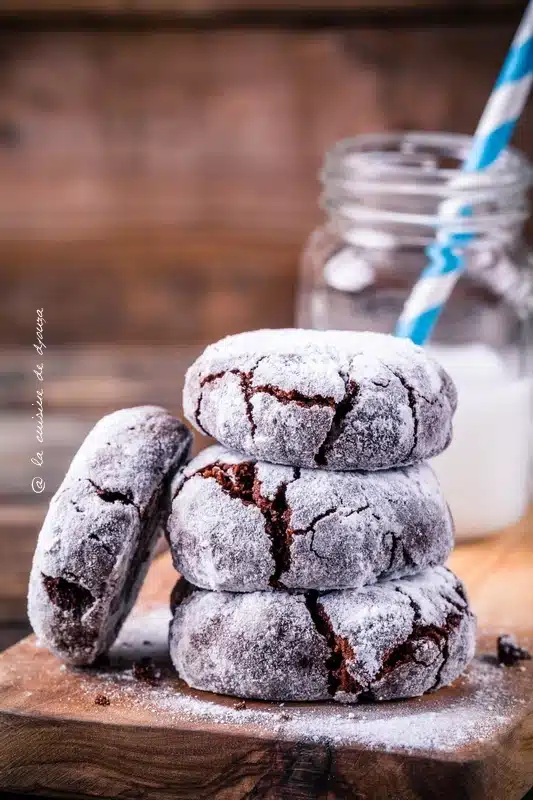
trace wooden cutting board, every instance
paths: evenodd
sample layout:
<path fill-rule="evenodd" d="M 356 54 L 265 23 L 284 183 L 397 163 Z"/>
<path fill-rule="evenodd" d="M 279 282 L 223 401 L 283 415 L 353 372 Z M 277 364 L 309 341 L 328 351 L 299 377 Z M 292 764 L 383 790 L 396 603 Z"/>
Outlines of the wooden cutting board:
<path fill-rule="evenodd" d="M 137 605 L 113 651 L 109 665 L 99 670 L 69 670 L 30 637 L 0 656 L 0 788 L 8 791 L 75 796 L 146 798 L 290 800 L 367 798 L 371 800 L 456 800 L 518 800 L 533 784 L 533 661 L 509 668 L 498 667 L 494 656 L 496 633 L 514 631 L 525 645 L 533 646 L 533 539 L 528 521 L 482 543 L 458 547 L 451 564 L 465 580 L 481 626 L 478 654 L 472 666 L 454 686 L 419 699 L 391 703 L 345 707 L 333 704 L 271 704 L 248 701 L 243 709 L 236 700 L 190 690 L 171 673 L 166 652 L 167 599 L 175 578 L 168 555 L 160 557 L 153 565 Z M 143 656 L 151 656 L 162 668 L 162 679 L 152 684 L 134 678 L 132 663 Z"/>

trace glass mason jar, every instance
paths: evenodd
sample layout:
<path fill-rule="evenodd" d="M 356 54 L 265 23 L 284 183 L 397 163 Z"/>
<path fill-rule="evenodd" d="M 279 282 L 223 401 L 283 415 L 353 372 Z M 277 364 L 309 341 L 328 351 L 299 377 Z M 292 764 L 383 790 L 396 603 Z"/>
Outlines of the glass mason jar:
<path fill-rule="evenodd" d="M 509 149 L 485 175 L 466 175 L 459 171 L 472 141 L 470 137 L 452 134 L 407 133 L 362 136 L 340 142 L 327 154 L 321 176 L 323 187 L 321 202 L 328 218 L 310 237 L 302 257 L 297 305 L 297 324 L 303 328 L 393 331 L 405 301 L 427 261 L 426 247 L 434 242 L 438 231 L 453 236 L 466 268 L 445 306 L 428 347 L 451 374 L 460 392 L 453 444 L 433 462 L 453 514 L 458 537 L 477 537 L 514 523 L 524 515 L 530 497 L 530 395 L 531 353 L 530 326 L 532 302 L 531 267 L 533 260 L 521 236 L 528 213 L 527 194 L 532 178 L 531 166 L 521 154 Z M 447 199 L 446 207 L 468 208 L 468 214 L 443 216 L 441 204 Z"/>

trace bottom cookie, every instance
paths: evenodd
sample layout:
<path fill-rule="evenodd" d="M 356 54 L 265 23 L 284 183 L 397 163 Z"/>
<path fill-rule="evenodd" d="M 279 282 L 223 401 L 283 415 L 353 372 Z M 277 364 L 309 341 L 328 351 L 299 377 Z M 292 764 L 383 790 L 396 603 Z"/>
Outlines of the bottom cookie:
<path fill-rule="evenodd" d="M 474 655 L 476 624 L 459 579 L 445 567 L 437 567 L 415 576 L 354 590 L 296 593 L 275 592 L 228 593 L 199 590 L 179 582 L 174 593 L 174 618 L 170 628 L 170 655 L 179 674 L 191 687 L 218 693 L 272 701 L 312 701 L 332 699 L 348 703 L 363 700 L 385 700 L 417 696 L 449 684 L 460 675 Z"/>

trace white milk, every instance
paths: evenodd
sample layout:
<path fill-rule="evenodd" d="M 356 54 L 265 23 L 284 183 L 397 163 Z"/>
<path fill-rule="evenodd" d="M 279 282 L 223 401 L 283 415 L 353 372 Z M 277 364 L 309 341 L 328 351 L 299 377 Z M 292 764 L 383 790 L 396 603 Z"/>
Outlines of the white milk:
<path fill-rule="evenodd" d="M 517 379 L 515 370 L 497 353 L 484 345 L 453 347 L 427 347 L 454 379 L 458 390 L 458 406 L 454 421 L 454 438 L 448 449 L 432 461 L 455 520 L 457 539 L 482 536 L 498 530 L 519 520 L 525 512 L 530 496 L 530 383 L 528 379 Z"/>

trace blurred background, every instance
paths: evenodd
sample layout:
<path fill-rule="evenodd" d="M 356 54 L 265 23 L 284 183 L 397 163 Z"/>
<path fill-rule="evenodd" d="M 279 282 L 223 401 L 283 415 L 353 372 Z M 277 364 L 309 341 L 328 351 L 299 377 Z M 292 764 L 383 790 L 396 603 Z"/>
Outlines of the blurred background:
<path fill-rule="evenodd" d="M 317 175 L 325 150 L 337 140 L 365 132 L 416 130 L 473 132 L 525 4 L 511 0 L 336 0 L 181 0 L 1 0 L 0 11 L 0 537 L 2 560 L 0 587 L 0 646 L 25 632 L 25 595 L 30 558 L 45 509 L 82 437 L 101 414 L 121 406 L 154 401 L 180 413 L 180 390 L 185 368 L 205 344 L 225 334 L 254 327 L 292 324 L 298 263 L 304 242 L 320 220 Z M 30 462 L 37 449 L 31 403 L 35 401 L 35 363 L 44 362 L 44 465 L 39 470 Z M 533 106 L 523 117 L 513 143 L 533 157 Z M 43 308 L 45 352 L 42 360 L 33 349 L 37 308 Z M 36 473 L 46 482 L 41 494 L 30 489 Z"/>

